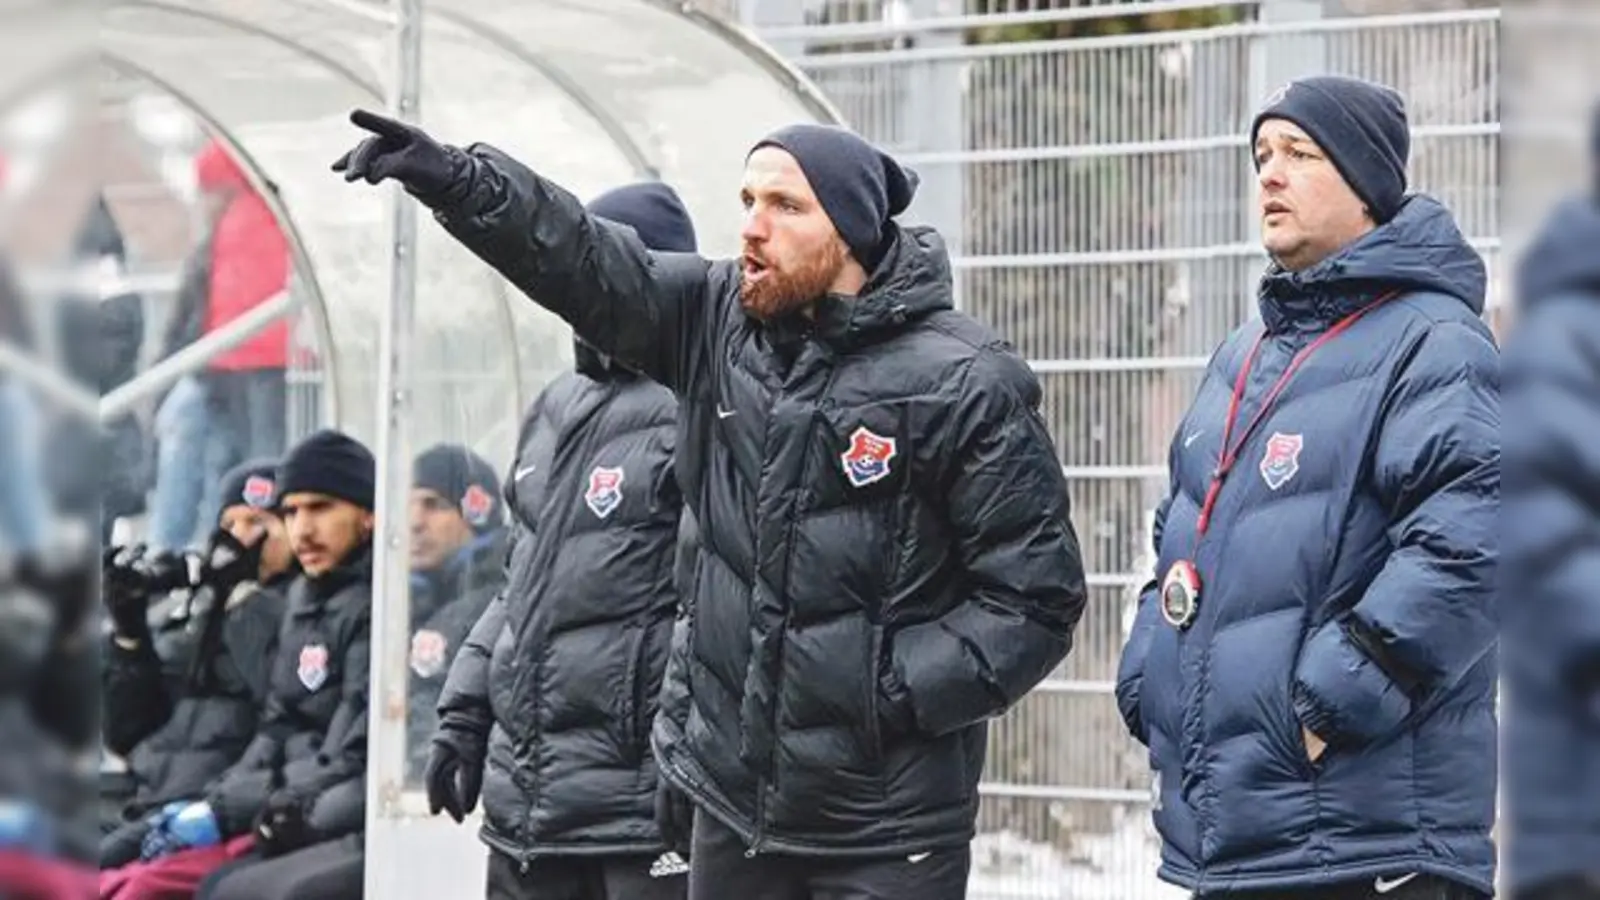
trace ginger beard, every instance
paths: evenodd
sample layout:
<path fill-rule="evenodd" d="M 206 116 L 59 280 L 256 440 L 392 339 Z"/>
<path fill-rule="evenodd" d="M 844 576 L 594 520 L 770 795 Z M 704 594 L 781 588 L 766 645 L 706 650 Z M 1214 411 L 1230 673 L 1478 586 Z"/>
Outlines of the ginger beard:
<path fill-rule="evenodd" d="M 849 254 L 842 241 L 836 237 L 822 245 L 819 253 L 789 266 L 777 263 L 763 256 L 758 245 L 746 242 L 742 260 L 740 291 L 741 306 L 749 314 L 763 321 L 771 321 L 811 305 L 829 292 L 849 262 Z"/>

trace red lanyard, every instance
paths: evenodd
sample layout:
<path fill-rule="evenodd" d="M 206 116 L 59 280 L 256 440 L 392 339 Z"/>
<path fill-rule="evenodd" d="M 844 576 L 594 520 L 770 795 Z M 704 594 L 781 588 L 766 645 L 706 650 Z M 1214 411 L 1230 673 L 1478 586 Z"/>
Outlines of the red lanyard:
<path fill-rule="evenodd" d="M 1231 438 L 1253 364 L 1266 334 L 1265 330 L 1256 338 L 1235 381 L 1222 438 L 1222 451 L 1217 467 L 1212 476 L 1197 522 L 1197 534 L 1204 535 L 1223 483 L 1237 462 L 1240 453 L 1252 434 L 1270 412 L 1278 396 L 1304 361 L 1323 345 L 1347 329 L 1368 312 L 1397 295 L 1399 291 L 1392 291 L 1381 296 L 1369 304 L 1343 318 L 1305 347 L 1295 354 L 1286 368 L 1269 390 L 1258 410 L 1246 426 L 1237 443 L 1231 442 Z"/>

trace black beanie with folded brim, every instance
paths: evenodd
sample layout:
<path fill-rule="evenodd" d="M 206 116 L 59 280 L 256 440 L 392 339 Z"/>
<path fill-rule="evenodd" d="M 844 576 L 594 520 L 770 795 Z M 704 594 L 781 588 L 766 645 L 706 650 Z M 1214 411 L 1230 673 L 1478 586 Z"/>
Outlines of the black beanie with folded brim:
<path fill-rule="evenodd" d="M 275 510 L 278 501 L 277 478 L 278 460 L 259 459 L 241 463 L 223 475 L 219 484 L 219 496 L 220 500 L 219 519 L 223 511 L 236 506 L 244 506 L 260 510 Z"/>
<path fill-rule="evenodd" d="M 1327 75 L 1296 79 L 1274 94 L 1253 120 L 1248 140 L 1253 159 L 1258 132 L 1264 120 L 1281 119 L 1296 124 L 1322 148 L 1350 188 L 1365 203 L 1372 218 L 1380 224 L 1389 221 L 1405 203 L 1410 135 L 1404 99 L 1394 88 L 1352 77 Z"/>
<path fill-rule="evenodd" d="M 338 431 L 325 429 L 311 435 L 292 448 L 279 466 L 277 477 L 278 502 L 290 494 L 314 493 L 346 501 L 368 512 L 375 510 L 376 465 L 372 453 L 361 443 Z"/>
<path fill-rule="evenodd" d="M 919 175 L 853 132 L 842 127 L 803 123 L 778 129 L 756 143 L 749 152 L 770 146 L 784 150 L 794 158 L 853 257 L 871 274 L 892 244 L 890 221 L 910 207 L 919 183 Z"/>

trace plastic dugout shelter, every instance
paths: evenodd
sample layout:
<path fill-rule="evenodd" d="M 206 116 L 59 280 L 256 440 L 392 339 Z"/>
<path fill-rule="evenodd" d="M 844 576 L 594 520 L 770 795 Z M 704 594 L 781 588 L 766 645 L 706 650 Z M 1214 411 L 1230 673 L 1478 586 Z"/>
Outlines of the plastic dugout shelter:
<path fill-rule="evenodd" d="M 740 215 L 736 197 L 745 149 L 770 128 L 793 121 L 837 121 L 837 113 L 808 82 L 753 39 L 686 4 L 634 0 L 112 0 L 96 21 L 100 64 L 179 98 L 228 144 L 257 182 L 269 177 L 280 189 L 273 203 L 293 242 L 299 289 L 274 310 L 305 302 L 315 333 L 322 388 L 321 420 L 364 438 L 379 456 L 380 488 L 368 822 L 368 898 L 479 897 L 485 853 L 472 828 L 426 817 L 425 800 L 406 780 L 405 702 L 409 646 L 406 506 L 413 453 L 441 439 L 466 443 L 504 471 L 514 447 L 520 413 L 545 382 L 570 363 L 570 332 L 457 245 L 399 190 L 346 185 L 328 165 L 362 135 L 346 119 L 353 107 L 385 109 L 422 124 L 445 141 L 494 143 L 587 199 L 608 187 L 657 176 L 676 186 L 692 211 L 706 255 L 735 254 Z M 154 369 L 101 403 L 101 413 L 154 391 L 265 324 L 266 312 Z"/>

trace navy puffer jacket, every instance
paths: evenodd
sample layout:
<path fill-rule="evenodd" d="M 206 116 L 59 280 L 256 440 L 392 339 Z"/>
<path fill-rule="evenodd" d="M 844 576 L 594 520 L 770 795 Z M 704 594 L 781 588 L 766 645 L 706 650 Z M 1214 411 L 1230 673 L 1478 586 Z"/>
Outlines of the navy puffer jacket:
<path fill-rule="evenodd" d="M 1196 618 L 1185 631 L 1170 626 L 1160 614 L 1154 582 L 1144 593 L 1118 676 L 1118 704 L 1133 735 L 1147 746 L 1157 785 L 1156 823 L 1164 841 L 1160 876 L 1198 892 L 1297 888 L 1420 871 L 1491 890 L 1496 765 L 1494 572 L 1497 558 L 1499 471 L 1499 357 L 1481 314 L 1486 281 L 1484 265 L 1440 203 L 1417 195 L 1392 220 L 1303 273 L 1270 271 L 1260 286 L 1261 317 L 1240 327 L 1217 351 L 1170 448 L 1171 489 L 1157 519 L 1157 580 L 1178 560 L 1193 560 L 1203 584 Z M 1215 467 L 1235 381 L 1259 336 L 1232 440 L 1236 441 L 1294 355 L 1344 318 L 1395 293 L 1308 357 L 1244 445 L 1201 540 L 1196 522 Z M 1328 741 L 1328 748 L 1315 764 L 1308 759 L 1302 726 Z"/>
<path fill-rule="evenodd" d="M 1518 325 L 1506 349 L 1506 497 L 1502 522 L 1506 537 L 1505 620 L 1507 883 L 1516 892 L 1561 877 L 1600 872 L 1600 589 L 1600 404 L 1600 203 L 1585 197 L 1560 206 L 1520 267 Z"/>

